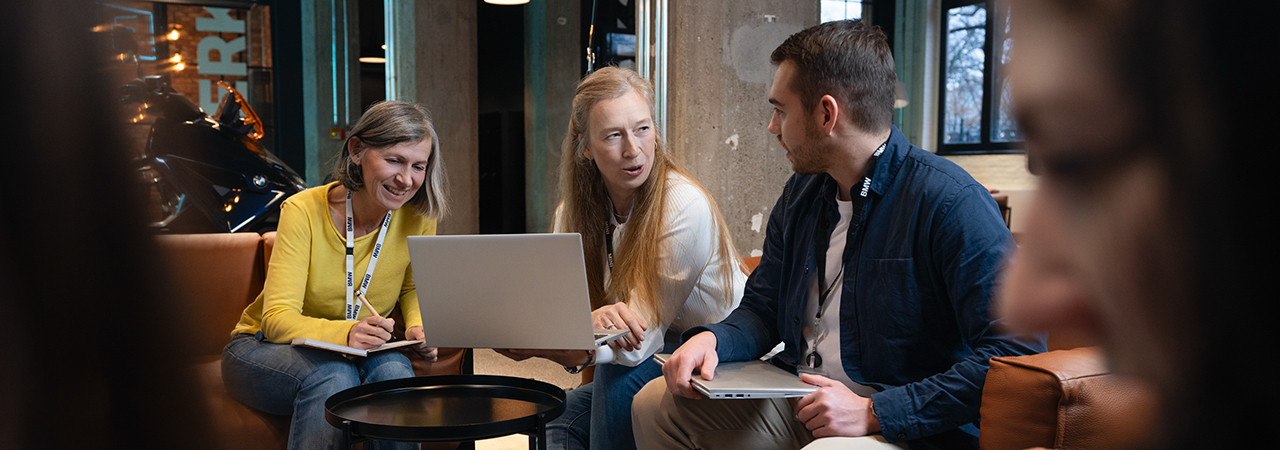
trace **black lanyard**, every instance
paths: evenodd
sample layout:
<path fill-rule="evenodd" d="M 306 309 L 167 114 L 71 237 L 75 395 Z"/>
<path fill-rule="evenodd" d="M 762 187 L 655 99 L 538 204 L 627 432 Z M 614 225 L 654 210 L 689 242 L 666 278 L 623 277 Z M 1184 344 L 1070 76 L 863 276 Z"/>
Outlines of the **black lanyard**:
<path fill-rule="evenodd" d="M 611 273 L 614 263 L 614 255 L 612 241 L 612 231 L 609 229 L 612 227 L 612 223 L 606 223 L 606 231 L 605 236 L 606 242 L 607 256 L 607 260 L 608 268 Z"/>
<path fill-rule="evenodd" d="M 857 233 L 878 160 L 887 147 L 887 140 L 876 149 L 869 161 L 860 192 L 856 195 L 852 195 L 852 215 L 846 236 L 845 247 L 842 254 L 842 262 L 840 270 L 834 279 L 828 285 L 825 280 L 825 273 L 827 254 L 830 243 L 830 236 L 831 230 L 826 211 L 819 212 L 817 225 L 813 235 L 817 259 L 815 266 L 819 289 L 818 308 L 816 318 L 821 318 L 825 301 L 829 296 L 842 275 L 852 253 L 849 249 Z"/>
<path fill-rule="evenodd" d="M 608 270 L 612 271 L 614 261 L 612 239 L 612 231 L 613 224 L 612 220 L 607 220 L 605 234 L 607 254 L 607 258 Z M 610 199 L 610 204 L 609 208 L 610 212 L 617 216 L 613 209 L 612 201 Z M 632 209 L 623 220 L 627 220 L 631 213 Z M 632 208 L 634 207 L 634 200 L 633 198 Z"/>

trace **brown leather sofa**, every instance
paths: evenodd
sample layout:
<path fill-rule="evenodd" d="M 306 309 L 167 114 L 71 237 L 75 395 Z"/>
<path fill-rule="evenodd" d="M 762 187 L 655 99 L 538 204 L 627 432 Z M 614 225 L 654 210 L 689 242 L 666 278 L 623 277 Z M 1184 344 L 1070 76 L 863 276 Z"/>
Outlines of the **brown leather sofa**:
<path fill-rule="evenodd" d="M 273 247 L 275 234 L 235 233 L 231 234 L 164 235 L 156 237 L 177 291 L 172 300 L 183 304 L 193 319 L 194 328 L 183 338 L 189 343 L 192 361 L 196 365 L 202 397 L 211 411 L 212 427 L 220 440 L 219 448 L 252 449 L 282 449 L 286 447 L 290 418 L 257 411 L 229 397 L 223 383 L 220 364 L 221 351 L 230 339 L 230 331 L 238 321 L 243 311 L 262 290 L 268 261 Z M 470 352 L 459 349 L 440 349 L 440 359 L 432 364 L 406 350 L 418 375 L 471 373 Z M 398 324 L 403 324 L 398 311 L 393 316 Z"/>
<path fill-rule="evenodd" d="M 1155 411 L 1151 395 L 1139 384 L 1109 373 L 1097 348 L 1088 347 L 1052 351 L 1036 355 L 992 358 L 982 395 L 980 447 L 985 450 L 1018 450 L 1037 447 L 1074 450 L 1079 449 L 1099 450 L 1138 448 L 1144 440 Z"/>
<path fill-rule="evenodd" d="M 1038 447 L 1065 449 L 1125 449 L 1140 441 L 1154 409 L 1145 391 L 1109 373 L 1095 348 L 1077 348 L 1027 356 L 993 358 L 984 389 L 980 445 L 985 450 L 1008 450 Z M 178 293 L 172 299 L 183 304 L 195 320 L 193 329 L 184 337 L 189 343 L 192 361 L 196 364 L 202 396 L 211 410 L 214 432 L 221 440 L 218 447 L 242 449 L 285 449 L 290 417 L 273 415 L 254 410 L 227 396 L 221 375 L 220 356 L 244 308 L 255 299 L 262 288 L 275 234 L 236 233 L 232 234 L 166 235 L 157 237 Z M 439 361 L 430 364 L 409 352 L 417 375 L 471 373 L 470 352 L 458 349 L 441 349 Z"/>

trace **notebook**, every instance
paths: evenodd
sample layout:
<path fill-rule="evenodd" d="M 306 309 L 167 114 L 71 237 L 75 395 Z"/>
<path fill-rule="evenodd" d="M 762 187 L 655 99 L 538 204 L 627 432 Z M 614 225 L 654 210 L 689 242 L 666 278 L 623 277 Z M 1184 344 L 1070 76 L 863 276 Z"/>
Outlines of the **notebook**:
<path fill-rule="evenodd" d="M 750 399 L 802 397 L 818 389 L 820 387 L 802 382 L 799 377 L 762 360 L 752 360 L 717 364 L 714 379 L 709 381 L 695 375 L 692 379 L 693 389 L 710 399 Z M 653 359 L 660 364 L 664 364 L 671 354 L 656 354 Z"/>
<path fill-rule="evenodd" d="M 409 236 L 408 243 L 426 343 L 435 347 L 470 348 L 590 350 L 626 334 L 618 330 L 593 330 L 581 238 L 577 233 L 543 234 L 430 236 Z"/>
<path fill-rule="evenodd" d="M 422 340 L 406 340 L 390 342 L 384 344 L 380 346 L 364 350 L 342 345 L 312 339 L 296 338 L 291 341 L 291 345 L 295 345 L 328 350 L 358 356 L 366 356 L 370 353 L 412 345 L 423 342 Z"/>

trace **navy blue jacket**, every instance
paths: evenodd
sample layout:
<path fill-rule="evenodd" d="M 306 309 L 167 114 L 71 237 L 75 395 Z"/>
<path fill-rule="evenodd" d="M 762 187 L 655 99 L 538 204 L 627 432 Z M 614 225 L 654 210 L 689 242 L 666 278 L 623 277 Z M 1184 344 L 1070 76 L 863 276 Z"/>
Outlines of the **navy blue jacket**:
<path fill-rule="evenodd" d="M 877 162 L 871 187 L 856 234 L 849 238 L 852 254 L 844 269 L 840 308 L 841 364 L 851 379 L 881 391 L 871 397 L 885 439 L 897 442 L 908 441 L 915 448 L 977 448 L 976 425 L 989 357 L 1044 352 L 1043 338 L 1018 338 L 1002 334 L 992 316 L 990 300 L 1013 240 L 989 192 L 956 164 L 910 144 L 895 126 L 886 149 Z M 762 357 L 781 340 L 787 348 L 772 359 L 775 364 L 794 371 L 805 341 L 802 336 L 803 310 L 812 274 L 826 265 L 816 260 L 815 235 L 819 214 L 826 214 L 832 227 L 840 218 L 835 199 L 838 184 L 828 174 L 791 176 L 769 217 L 761 262 L 748 279 L 741 305 L 720 323 L 687 330 L 685 339 L 707 329 L 716 333 L 718 357 L 724 362 Z M 827 228 L 817 239 L 825 246 L 831 231 Z"/>

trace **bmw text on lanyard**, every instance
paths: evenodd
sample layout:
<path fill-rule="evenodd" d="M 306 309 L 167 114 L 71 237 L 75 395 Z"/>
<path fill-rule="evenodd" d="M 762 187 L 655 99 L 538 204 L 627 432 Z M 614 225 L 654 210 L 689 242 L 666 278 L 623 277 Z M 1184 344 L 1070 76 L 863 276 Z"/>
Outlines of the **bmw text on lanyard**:
<path fill-rule="evenodd" d="M 611 271 L 614 265 L 614 254 L 612 242 L 612 233 L 609 229 L 612 225 L 611 223 L 607 223 L 605 228 L 606 232 L 605 234 L 607 254 L 607 261 L 608 269 Z"/>
<path fill-rule="evenodd" d="M 346 205 L 346 253 L 345 257 L 346 269 L 346 320 L 357 320 L 361 307 L 361 303 L 355 300 L 355 292 L 353 283 L 354 267 L 354 228 L 353 213 L 351 204 L 352 192 L 348 189 Z M 383 221 L 364 277 L 358 291 L 361 296 L 367 293 L 368 287 L 376 266 L 391 219 L 392 212 L 388 211 Z"/>
<path fill-rule="evenodd" d="M 877 148 L 869 161 L 859 195 L 853 197 L 852 213 L 845 243 L 845 249 L 842 254 L 842 263 L 839 271 L 829 285 L 824 282 L 828 243 L 824 245 L 822 238 L 823 234 L 829 235 L 831 231 L 825 214 L 820 212 L 817 228 L 814 234 L 815 249 L 818 253 L 816 273 L 819 287 L 826 286 L 819 294 L 818 303 L 818 310 L 814 321 L 821 319 L 828 298 L 842 275 L 852 253 L 847 250 L 854 242 L 869 192 L 878 159 L 886 149 L 888 140 Z M 818 341 L 825 337 L 826 332 L 822 334 L 812 345 L 809 354 L 805 356 L 805 364 L 811 368 L 820 367 L 822 363 L 821 356 L 817 353 Z"/>

